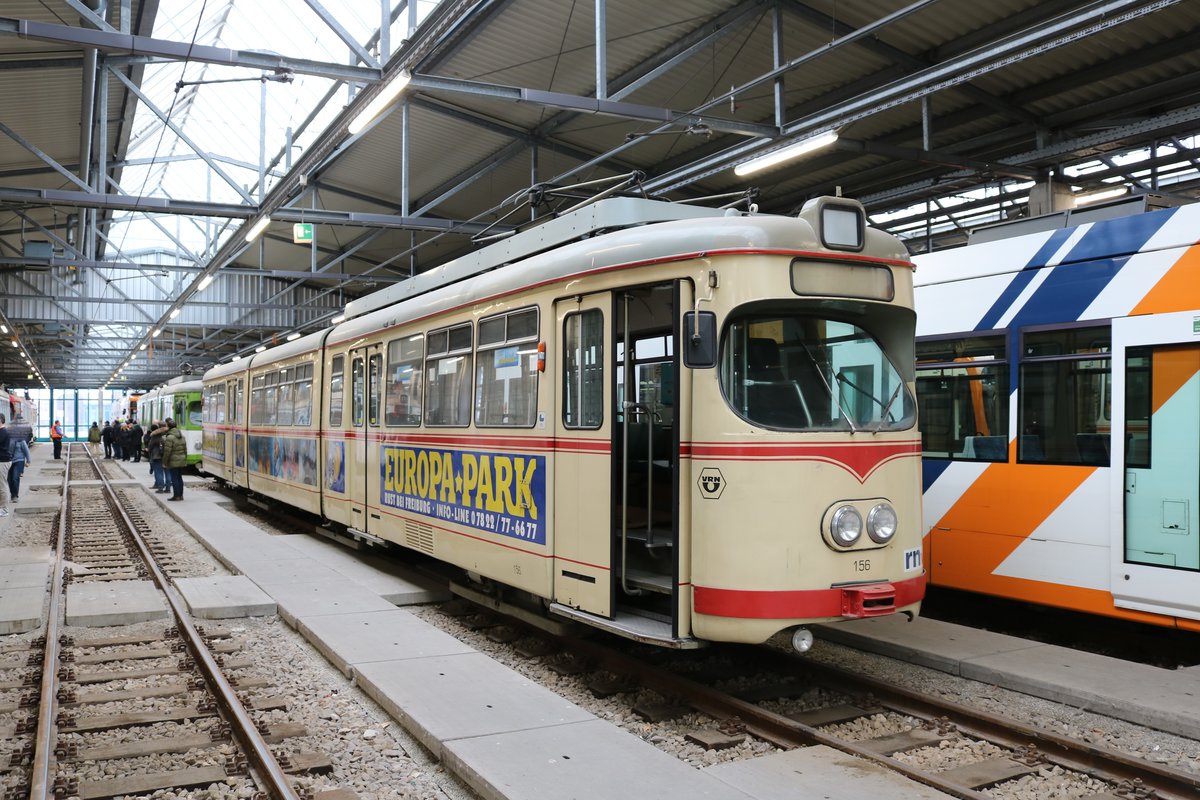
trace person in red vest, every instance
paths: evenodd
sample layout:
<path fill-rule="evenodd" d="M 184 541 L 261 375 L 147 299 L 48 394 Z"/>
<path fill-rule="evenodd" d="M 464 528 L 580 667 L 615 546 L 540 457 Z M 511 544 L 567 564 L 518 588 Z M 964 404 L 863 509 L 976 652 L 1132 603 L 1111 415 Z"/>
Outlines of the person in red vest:
<path fill-rule="evenodd" d="M 61 424 L 58 420 L 54 420 L 50 433 L 50 437 L 53 444 L 53 459 L 60 459 L 61 455 L 63 432 Z"/>

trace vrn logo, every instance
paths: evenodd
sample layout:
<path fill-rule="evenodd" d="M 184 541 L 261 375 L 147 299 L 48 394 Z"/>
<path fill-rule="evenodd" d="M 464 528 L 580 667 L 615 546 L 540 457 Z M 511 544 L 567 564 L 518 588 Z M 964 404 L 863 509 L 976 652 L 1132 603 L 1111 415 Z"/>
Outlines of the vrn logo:
<path fill-rule="evenodd" d="M 904 571 L 909 572 L 922 569 L 922 552 L 920 548 L 906 550 L 904 553 Z"/>
<path fill-rule="evenodd" d="M 714 467 L 705 467 L 699 474 L 697 483 L 702 495 L 706 499 L 719 499 L 725 487 L 725 483 L 720 470 Z"/>

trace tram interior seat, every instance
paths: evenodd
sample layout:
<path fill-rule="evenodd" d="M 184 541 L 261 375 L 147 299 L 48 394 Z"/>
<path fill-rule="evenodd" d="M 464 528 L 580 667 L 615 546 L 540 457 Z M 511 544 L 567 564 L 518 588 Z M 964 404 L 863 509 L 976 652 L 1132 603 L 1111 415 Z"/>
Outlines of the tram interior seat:
<path fill-rule="evenodd" d="M 1045 461 L 1044 450 L 1041 441 L 1040 436 L 1033 434 L 1022 434 L 1020 438 L 1018 454 L 1018 458 L 1023 461 Z"/>
<path fill-rule="evenodd" d="M 965 436 L 963 455 L 966 458 L 971 458 L 994 461 L 1007 461 L 1007 436 Z"/>
<path fill-rule="evenodd" d="M 807 427 L 811 425 L 799 386 L 784 376 L 778 344 L 771 338 L 751 338 L 749 342 L 746 396 L 751 418 L 756 421 L 772 427 L 794 429 Z"/>

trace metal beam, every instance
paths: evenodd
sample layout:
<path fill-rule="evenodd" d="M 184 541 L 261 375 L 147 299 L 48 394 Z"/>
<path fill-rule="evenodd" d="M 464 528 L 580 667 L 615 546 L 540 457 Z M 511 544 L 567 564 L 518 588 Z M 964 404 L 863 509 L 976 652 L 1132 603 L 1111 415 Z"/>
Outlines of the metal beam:
<path fill-rule="evenodd" d="M 563 109 L 580 113 L 595 114 L 674 125 L 694 125 L 703 124 L 714 130 L 756 137 L 774 137 L 779 131 L 774 126 L 731 120 L 652 106 L 571 94 L 422 74 L 412 75 L 410 86 L 411 90 L 457 93 Z"/>
<path fill-rule="evenodd" d="M 86 191 L 90 191 L 91 187 L 84 181 L 74 175 L 59 164 L 54 159 L 3 123 L 0 123 L 0 131 L 26 149 L 56 172 L 68 180 Z"/>
<path fill-rule="evenodd" d="M 378 60 L 367 51 L 340 23 L 336 17 L 332 14 L 317 0 L 305 0 L 306 3 L 317 15 L 351 50 L 362 62 L 375 67 L 380 66 Z"/>
<path fill-rule="evenodd" d="M 177 61 L 201 62 L 281 73 L 305 74 L 340 80 L 371 83 L 381 79 L 381 70 L 376 67 L 361 67 L 281 56 L 251 51 L 198 45 L 114 32 L 86 29 L 22 19 L 0 18 L 0 33 L 18 34 L 21 38 L 90 47 L 109 53 L 139 56 L 152 56 Z"/>

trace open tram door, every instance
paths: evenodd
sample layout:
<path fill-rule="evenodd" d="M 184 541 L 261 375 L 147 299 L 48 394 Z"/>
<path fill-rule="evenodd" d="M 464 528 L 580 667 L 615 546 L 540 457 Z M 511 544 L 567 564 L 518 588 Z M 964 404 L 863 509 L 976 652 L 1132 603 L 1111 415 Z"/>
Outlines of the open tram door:
<path fill-rule="evenodd" d="M 671 282 L 596 294 L 557 303 L 562 381 L 558 393 L 562 429 L 555 460 L 556 611 L 572 617 L 571 608 L 589 613 L 588 622 L 631 638 L 681 646 L 694 644 L 680 629 L 679 462 L 680 385 L 678 367 L 679 283 Z M 598 447 L 611 454 L 606 463 L 588 454 Z"/>
<path fill-rule="evenodd" d="M 1112 436 L 1111 443 L 1112 503 L 1112 590 L 1115 606 L 1200 620 L 1200 318 L 1193 311 L 1114 319 L 1112 331 Z"/>

